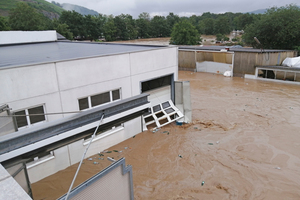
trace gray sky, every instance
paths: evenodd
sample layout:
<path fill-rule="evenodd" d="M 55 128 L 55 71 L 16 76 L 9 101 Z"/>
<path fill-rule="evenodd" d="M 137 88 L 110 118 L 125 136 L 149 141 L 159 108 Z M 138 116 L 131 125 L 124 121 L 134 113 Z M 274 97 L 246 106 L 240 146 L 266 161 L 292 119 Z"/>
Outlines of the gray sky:
<path fill-rule="evenodd" d="M 113 14 L 114 16 L 118 15 L 122 13 L 131 15 L 136 19 L 140 13 L 144 12 L 148 12 L 151 16 L 158 15 L 168 15 L 169 11 L 180 16 L 190 16 L 194 14 L 200 15 L 204 12 L 218 13 L 231 12 L 249 12 L 261 9 L 269 8 L 274 6 L 278 7 L 293 3 L 299 6 L 300 5 L 299 0 L 54 0 L 55 2 L 64 3 L 69 3 L 82 6 L 96 11 L 100 13 L 108 15 Z M 50 2 L 53 0 L 46 0 Z"/>

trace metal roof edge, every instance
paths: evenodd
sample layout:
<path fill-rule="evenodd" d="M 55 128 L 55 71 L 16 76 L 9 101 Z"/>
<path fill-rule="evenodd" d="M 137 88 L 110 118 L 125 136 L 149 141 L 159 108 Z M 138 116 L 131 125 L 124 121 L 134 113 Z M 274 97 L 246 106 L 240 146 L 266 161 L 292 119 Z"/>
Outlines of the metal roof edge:
<path fill-rule="evenodd" d="M 87 59 L 101 57 L 118 55 L 135 53 L 149 51 L 157 50 L 161 49 L 165 49 L 177 47 L 178 46 L 157 46 L 163 48 L 152 49 L 142 50 L 130 52 L 117 53 L 113 53 L 105 55 L 99 55 L 87 56 L 70 59 L 65 59 L 49 61 L 33 63 L 34 64 L 23 64 L 10 66 L 6 66 L 0 67 L 0 70 L 11 69 L 11 68 L 26 67 L 34 66 L 44 64 L 54 63 L 70 61 L 75 60 Z M 55 41 L 51 42 L 40 42 L 43 43 L 55 43 L 53 42 L 62 43 L 74 43 L 71 41 Z M 95 43 L 83 42 L 82 43 L 94 45 L 98 45 L 101 44 L 100 42 L 99 44 Z M 150 45 L 139 45 L 140 46 L 149 46 L 150 48 Z M 26 45 L 24 44 L 16 44 L 19 45 Z M 124 44 L 125 45 L 131 46 L 132 45 Z M 34 43 L 30 43 L 28 44 L 32 44 Z M 110 44 L 112 43 L 108 43 L 106 44 Z M 114 45 L 118 45 L 120 44 L 116 44 Z M 138 45 L 134 45 L 137 46 L 139 46 Z M 77 42 L 80 43 L 82 42 Z M 11 46 L 13 45 L 8 45 Z M 121 45 L 123 45 L 122 43 Z"/>

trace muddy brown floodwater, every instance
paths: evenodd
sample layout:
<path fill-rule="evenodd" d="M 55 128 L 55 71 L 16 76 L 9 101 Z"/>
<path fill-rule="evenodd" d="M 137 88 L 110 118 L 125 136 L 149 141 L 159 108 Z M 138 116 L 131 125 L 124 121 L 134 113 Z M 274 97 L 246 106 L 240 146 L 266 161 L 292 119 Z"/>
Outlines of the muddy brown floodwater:
<path fill-rule="evenodd" d="M 232 199 L 236 200 L 261 199 L 273 200 L 300 199 L 300 85 L 295 85 L 237 78 L 231 78 L 205 73 L 193 73 L 185 71 L 179 71 L 179 80 L 189 80 L 191 84 L 191 97 L 193 112 L 193 122 L 182 126 L 171 124 L 154 133 L 149 131 L 138 134 L 135 138 L 131 138 L 109 149 L 123 150 L 122 153 L 105 154 L 105 157 L 110 156 L 117 158 L 126 157 L 126 163 L 132 165 L 133 171 L 134 196 L 136 200 L 154 199 Z M 59 172 L 32 185 L 34 199 L 54 199 L 66 193 L 76 169 L 76 165 Z M 77 184 L 90 177 L 111 163 L 106 160 L 101 160 L 99 165 L 93 165 L 93 161 L 84 160 Z M 204 186 L 200 185 L 204 180 Z"/>

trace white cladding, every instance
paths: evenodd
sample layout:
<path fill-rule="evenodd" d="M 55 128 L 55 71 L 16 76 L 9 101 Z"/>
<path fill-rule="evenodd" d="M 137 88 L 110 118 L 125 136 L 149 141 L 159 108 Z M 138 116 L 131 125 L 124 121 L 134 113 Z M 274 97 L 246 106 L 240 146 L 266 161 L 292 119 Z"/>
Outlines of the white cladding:
<path fill-rule="evenodd" d="M 47 31 L 0 31 L 0 45 L 15 44 L 27 43 L 40 42 L 49 42 L 56 41 L 57 39 L 57 35 L 55 30 L 49 30 Z"/>
<path fill-rule="evenodd" d="M 172 46 L 137 52 L 81 59 L 44 64 L 0 69 L 0 105 L 5 103 L 8 104 L 12 111 L 16 111 L 40 105 L 44 105 L 45 113 L 53 113 L 79 111 L 78 99 L 116 89 L 121 89 L 121 99 L 125 99 L 136 95 L 141 94 L 141 82 L 153 79 L 159 77 L 173 74 L 175 82 L 178 78 L 178 64 L 177 47 Z M 38 181 L 79 161 L 81 156 L 84 151 L 84 141 L 81 140 L 60 149 L 54 151 L 54 159 L 50 159 L 40 164 L 36 164 L 28 170 L 31 183 Z M 124 129 L 119 131 L 93 143 L 89 151 L 88 155 L 92 155 L 121 142 L 143 131 L 142 130 L 141 118 L 136 118 L 124 124 Z M 47 121 L 52 121 L 64 117 L 63 114 L 45 116 Z"/>

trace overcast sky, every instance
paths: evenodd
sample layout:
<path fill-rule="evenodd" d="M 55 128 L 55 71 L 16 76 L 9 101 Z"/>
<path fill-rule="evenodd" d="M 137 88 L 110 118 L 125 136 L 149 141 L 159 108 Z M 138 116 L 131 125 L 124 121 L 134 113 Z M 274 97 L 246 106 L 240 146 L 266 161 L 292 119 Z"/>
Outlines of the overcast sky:
<path fill-rule="evenodd" d="M 151 16 L 158 15 L 168 15 L 169 12 L 172 12 L 181 16 L 190 16 L 194 14 L 200 15 L 204 12 L 218 13 L 231 12 L 249 12 L 261 9 L 269 8 L 274 6 L 278 7 L 293 3 L 299 6 L 300 5 L 299 0 L 54 0 L 55 2 L 64 3 L 69 3 L 82 6 L 96 11 L 103 14 L 116 16 L 122 13 L 131 15 L 136 19 L 140 13 L 144 12 L 148 12 Z M 50 2 L 53 0 L 46 0 Z"/>

